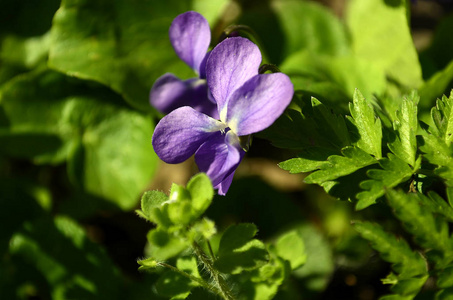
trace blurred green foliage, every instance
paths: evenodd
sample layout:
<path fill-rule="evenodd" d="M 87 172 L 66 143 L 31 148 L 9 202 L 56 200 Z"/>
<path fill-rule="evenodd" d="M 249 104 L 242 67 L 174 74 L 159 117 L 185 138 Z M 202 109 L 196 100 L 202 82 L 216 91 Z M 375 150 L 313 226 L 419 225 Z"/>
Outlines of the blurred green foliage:
<path fill-rule="evenodd" d="M 210 281 L 187 250 L 195 240 L 209 240 L 218 259 L 216 267 L 241 289 L 232 291 L 244 299 L 374 299 L 393 292 L 382 299 L 413 299 L 430 275 L 435 277 L 435 284 L 425 286 L 417 299 L 450 299 L 453 292 L 451 235 L 449 229 L 453 214 L 452 96 L 447 97 L 453 87 L 453 48 L 451 11 L 440 20 L 430 45 L 418 54 L 411 35 L 410 8 L 413 4 L 403 0 L 347 1 L 341 18 L 325 6 L 309 0 L 190 0 L 113 0 L 40 0 L 2 0 L 0 14 L 0 220 L 0 299 L 139 299 L 163 296 L 179 299 L 215 299 L 198 283 L 174 272 L 137 273 L 136 259 L 147 269 L 162 259 L 194 277 Z M 149 104 L 149 89 L 160 75 L 171 72 L 182 78 L 193 77 L 192 71 L 175 55 L 168 38 L 168 29 L 174 17 L 188 10 L 200 11 L 212 26 L 214 47 L 223 29 L 230 24 L 248 24 L 258 35 L 251 38 L 258 43 L 267 62 L 273 63 L 290 76 L 297 92 L 289 110 L 270 128 L 258 136 L 247 157 L 263 157 L 281 161 L 280 167 L 293 173 L 312 172 L 304 181 L 321 185 L 325 191 L 302 183 L 297 191 L 277 189 L 255 176 L 236 179 L 226 197 L 215 196 L 208 180 L 200 175 L 185 187 L 174 185 L 169 196 L 159 191 L 145 192 L 158 174 L 159 161 L 151 146 L 152 131 L 160 116 Z M 142 199 L 140 215 L 154 224 L 147 223 L 132 213 Z M 336 198 L 352 200 L 361 212 L 354 211 L 353 203 L 334 201 L 327 193 Z M 377 260 L 365 239 L 379 252 L 383 260 Z M 405 194 L 396 188 L 418 190 L 418 195 Z M 264 138 L 283 150 L 277 152 Z M 380 279 L 389 284 L 391 288 L 382 287 Z M 165 205 L 169 198 L 177 201 Z"/>

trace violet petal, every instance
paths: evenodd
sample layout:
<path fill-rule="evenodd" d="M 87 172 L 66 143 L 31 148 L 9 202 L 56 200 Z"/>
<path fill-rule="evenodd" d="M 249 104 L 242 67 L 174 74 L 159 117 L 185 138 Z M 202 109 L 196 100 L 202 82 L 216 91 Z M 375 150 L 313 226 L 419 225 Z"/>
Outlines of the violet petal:
<path fill-rule="evenodd" d="M 206 19 L 199 13 L 192 11 L 188 11 L 188 12 L 178 15 L 173 21 L 170 27 L 169 34 L 171 42 L 175 51 L 179 57 L 193 69 L 200 74 L 200 66 L 205 56 L 210 44 L 211 34 L 209 25 Z"/>
<path fill-rule="evenodd" d="M 184 81 L 169 73 L 167 73 L 157 79 L 152 88 L 150 94 L 150 103 L 161 112 L 167 114 L 178 107 L 189 106 L 200 112 L 204 113 L 216 119 L 219 118 L 216 105 L 209 97 L 206 81 L 196 78 L 189 79 Z"/>
<path fill-rule="evenodd" d="M 152 140 L 154 150 L 160 159 L 168 163 L 179 163 L 186 160 L 195 153 L 200 146 L 213 135 L 219 131 L 225 129 L 225 125 L 218 121 L 187 106 L 183 106 L 175 110 L 160 120 L 155 129 Z"/>
<path fill-rule="evenodd" d="M 232 182 L 234 175 L 235 170 L 230 175 L 225 178 L 221 183 L 214 187 L 216 189 L 218 189 L 218 194 L 223 196 L 226 195 L 227 192 Z"/>
<path fill-rule="evenodd" d="M 226 105 L 231 94 L 249 79 L 258 74 L 258 70 L 261 60 L 261 54 L 257 46 L 248 39 L 240 37 L 233 37 L 223 41 L 212 50 L 207 61 L 206 69 L 208 86 L 213 96 L 217 103 L 221 121 L 226 121 Z"/>
<path fill-rule="evenodd" d="M 231 182 L 228 183 L 229 178 L 234 172 L 241 161 L 245 153 L 240 146 L 238 137 L 232 131 L 228 131 L 225 135 L 220 132 L 210 138 L 202 145 L 200 147 L 195 154 L 195 160 L 201 172 L 205 172 L 210 178 L 214 187 L 218 188 L 222 187 L 222 192 L 226 193 Z M 221 184 L 225 182 L 229 184 Z"/>
<path fill-rule="evenodd" d="M 249 80 L 240 88 L 234 92 L 229 101 L 227 112 L 227 125 L 239 136 L 247 135 L 258 132 L 270 126 L 284 111 L 291 101 L 294 93 L 294 88 L 288 76 L 282 73 L 274 73 L 272 74 L 262 74 L 254 77 Z"/>

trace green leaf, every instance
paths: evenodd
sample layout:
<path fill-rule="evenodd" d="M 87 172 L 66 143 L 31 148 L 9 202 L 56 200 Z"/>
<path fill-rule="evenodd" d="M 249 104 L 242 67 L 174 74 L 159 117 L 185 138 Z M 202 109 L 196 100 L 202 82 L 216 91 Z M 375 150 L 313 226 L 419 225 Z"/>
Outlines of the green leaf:
<path fill-rule="evenodd" d="M 334 260 L 331 247 L 324 234 L 317 228 L 313 224 L 300 224 L 294 228 L 299 234 L 304 241 L 305 251 L 307 256 L 307 260 L 305 264 L 291 273 L 304 283 L 304 290 L 312 293 L 321 292 L 325 290 L 331 279 L 332 274 L 334 271 Z"/>
<path fill-rule="evenodd" d="M 379 164 L 383 169 L 372 169 L 367 171 L 367 175 L 372 179 L 361 182 L 360 187 L 365 190 L 356 195 L 358 201 L 356 205 L 356 209 L 359 210 L 363 209 L 375 203 L 377 199 L 384 195 L 386 190 L 410 179 L 414 171 L 402 160 L 389 152 L 388 158 L 379 159 Z"/>
<path fill-rule="evenodd" d="M 302 50 L 287 57 L 280 67 L 282 71 L 290 76 L 296 90 L 311 92 L 314 97 L 321 96 L 324 103 L 334 107 L 345 105 L 353 95 L 355 89 L 359 89 L 367 98 L 371 98 L 375 94 L 381 94 L 385 91 L 386 83 L 385 75 L 383 71 L 370 64 L 366 61 L 350 55 L 341 56 L 337 57 L 317 54 Z"/>
<path fill-rule="evenodd" d="M 293 158 L 283 162 L 279 163 L 279 167 L 284 170 L 288 171 L 292 174 L 306 172 L 315 171 L 313 170 L 321 169 L 321 165 L 329 163 L 325 161 L 332 155 L 336 154 L 336 152 L 328 148 L 315 147 L 311 148 L 308 148 L 299 153 L 297 158 Z"/>
<path fill-rule="evenodd" d="M 395 236 L 384 231 L 381 226 L 367 222 L 357 222 L 357 221 L 352 224 L 362 237 L 371 242 L 372 247 L 378 251 L 383 259 L 393 264 L 393 268 L 399 275 L 399 280 L 427 274 L 426 262 L 419 253 L 412 251 L 407 242 L 402 238 L 397 239 Z"/>
<path fill-rule="evenodd" d="M 418 244 L 428 249 L 435 249 L 442 252 L 445 256 L 436 262 L 441 266 L 453 260 L 453 246 L 448 235 L 448 230 L 444 221 L 435 218 L 429 210 L 423 209 L 419 202 L 417 194 L 407 194 L 401 191 L 391 190 L 387 190 L 386 197 L 391 207 L 393 208 L 395 216 L 402 221 L 408 231 L 413 235 Z"/>
<path fill-rule="evenodd" d="M 453 186 L 453 144 L 447 145 L 442 138 L 436 136 L 432 134 L 427 133 L 420 136 L 420 150 L 425 153 L 423 156 L 427 161 L 434 165 L 438 165 L 438 167 L 434 173 L 445 179 L 448 186 Z"/>
<path fill-rule="evenodd" d="M 312 183 L 321 184 L 352 173 L 360 169 L 375 163 L 377 162 L 374 158 L 365 152 L 358 148 L 354 147 L 346 147 L 342 149 L 342 153 L 344 156 L 333 155 L 328 158 L 328 163 L 320 164 L 320 170 L 316 171 L 305 178 L 305 183 Z"/>
<path fill-rule="evenodd" d="M 449 287 L 451 288 L 444 289 L 440 291 L 436 294 L 435 300 L 452 300 L 453 298 L 453 288 Z"/>
<path fill-rule="evenodd" d="M 389 148 L 397 157 L 414 167 L 415 166 L 417 147 L 416 135 L 418 126 L 417 111 L 417 104 L 419 100 L 418 95 L 414 92 L 408 98 L 404 98 L 400 108 L 396 113 L 396 119 L 393 123 L 393 128 L 396 133 L 396 139 L 392 142 L 388 144 Z"/>
<path fill-rule="evenodd" d="M 277 16 L 278 20 L 283 31 L 286 43 L 284 48 L 283 57 L 287 56 L 302 49 L 308 50 L 312 52 L 333 55 L 342 55 L 349 52 L 349 42 L 345 28 L 341 21 L 330 11 L 321 5 L 313 2 L 295 1 L 280 1 L 272 2 L 272 7 Z"/>
<path fill-rule="evenodd" d="M 307 254 L 306 256 L 304 242 L 300 235 L 299 235 L 297 231 L 293 230 L 293 231 L 288 232 L 279 237 L 275 245 L 276 252 L 278 256 L 290 262 L 291 268 L 293 270 L 297 269 L 305 263 L 307 259 Z"/>
<path fill-rule="evenodd" d="M 265 264 L 269 259 L 267 250 L 262 242 L 256 239 L 252 239 L 257 232 L 256 226 L 252 224 L 244 223 L 243 224 L 233 225 L 227 228 L 221 238 L 218 253 L 218 257 L 215 263 L 215 267 L 221 272 L 229 274 L 238 274 L 245 270 L 253 270 Z"/>
<path fill-rule="evenodd" d="M 196 281 L 192 280 L 178 272 L 172 271 L 167 271 L 157 281 L 155 286 L 158 293 L 160 295 L 168 297 L 172 297 L 172 299 L 185 299 L 189 295 L 191 290 L 199 285 Z M 199 273 L 196 259 L 192 256 L 188 257 L 184 256 L 177 259 L 176 266 L 177 269 L 187 274 L 196 278 L 201 278 Z"/>
<path fill-rule="evenodd" d="M 437 286 L 442 289 L 448 288 L 453 286 L 453 266 L 452 268 L 451 266 L 444 269 L 439 272 L 437 280 Z"/>
<path fill-rule="evenodd" d="M 434 213 L 439 214 L 445 217 L 449 222 L 453 222 L 453 209 L 443 198 L 433 191 L 429 191 L 428 194 L 429 198 L 421 194 L 419 196 L 422 205 L 423 205 Z"/>
<path fill-rule="evenodd" d="M 191 178 L 187 185 L 187 189 L 191 197 L 192 205 L 194 212 L 195 216 L 201 216 L 210 205 L 214 196 L 214 192 L 211 181 L 207 175 L 203 173 L 199 173 Z"/>
<path fill-rule="evenodd" d="M 52 299 L 66 299 L 74 297 L 80 299 L 117 299 L 122 283 L 119 273 L 103 249 L 89 240 L 85 234 L 83 228 L 67 217 L 58 216 L 54 219 L 44 216 L 26 224 L 22 230 L 13 236 L 10 243 L 10 252 L 16 259 L 20 257 L 28 262 L 29 273 L 34 269 L 40 273 L 49 286 Z"/>
<path fill-rule="evenodd" d="M 41 63 L 45 63 L 48 53 L 50 45 L 50 34 L 48 33 L 41 36 L 25 38 L 11 35 L 5 37 L 2 41 L 0 51 L 0 60 L 30 69 L 35 67 Z"/>
<path fill-rule="evenodd" d="M 280 287 L 290 275 L 291 269 L 289 262 L 275 255 L 272 245 L 269 249 L 271 257 L 270 261 L 261 267 L 250 272 L 244 281 L 244 274 L 240 274 L 239 282 L 241 289 L 241 298 L 259 300 L 273 299 Z"/>
<path fill-rule="evenodd" d="M 375 156 L 377 160 L 382 157 L 381 153 L 382 131 L 381 123 L 380 119 L 375 117 L 374 111 L 371 105 L 362 95 L 357 89 L 354 94 L 353 101 L 349 106 L 350 108 L 351 116 L 347 116 L 348 120 L 354 125 L 357 130 L 355 144 L 364 151 Z"/>
<path fill-rule="evenodd" d="M 433 130 L 433 133 L 440 138 L 443 139 L 447 146 L 449 146 L 453 140 L 453 90 L 448 99 L 444 94 L 441 100 L 436 101 L 436 107 L 433 107 L 431 111 L 431 116 L 437 130 Z"/>
<path fill-rule="evenodd" d="M 449 91 L 446 91 L 453 79 L 453 59 L 445 68 L 437 72 L 432 76 L 420 87 L 419 91 L 421 102 L 420 100 L 420 105 L 422 108 L 426 108 L 430 107 L 435 100 L 436 99 L 442 96 L 443 93 Z"/>
<path fill-rule="evenodd" d="M 406 9 L 405 0 L 384 1 L 380 0 L 360 1 L 362 0 L 354 0 L 348 2 L 346 13 L 346 22 L 350 31 L 352 40 L 352 50 L 355 55 L 367 61 L 371 67 L 377 67 L 384 71 L 387 75 L 401 84 L 413 88 L 417 88 L 422 82 L 422 74 L 416 50 L 414 46 L 408 22 Z"/>
<path fill-rule="evenodd" d="M 112 88 L 116 92 L 122 95 L 131 106 L 146 111 L 150 110 L 149 99 L 149 91 L 154 81 L 166 72 L 171 72 L 183 77 L 193 74 L 176 55 L 171 47 L 168 35 L 168 30 L 172 20 L 179 14 L 191 9 L 189 1 L 171 0 L 164 2 L 158 0 L 146 1 L 137 1 L 132 6 L 128 0 L 121 0 L 112 2 L 107 0 L 93 1 L 65 0 L 55 15 L 51 32 L 51 44 L 49 60 L 50 66 L 66 74 L 84 79 L 94 80 Z"/>
<path fill-rule="evenodd" d="M 411 278 L 399 280 L 396 284 L 391 287 L 391 291 L 400 295 L 405 296 L 410 296 L 415 297 L 419 292 L 425 283 L 429 276 L 425 275 L 417 278 Z"/>
<path fill-rule="evenodd" d="M 142 195 L 141 202 L 141 211 L 144 217 L 150 221 L 154 223 L 159 224 L 160 222 L 159 218 L 155 216 L 155 212 L 153 211 L 157 208 L 158 209 L 162 206 L 164 202 L 168 200 L 168 196 L 162 192 L 158 191 L 147 191 Z"/>
<path fill-rule="evenodd" d="M 89 87 L 84 83 L 49 70 L 38 70 L 15 78 L 0 89 L 0 104 L 8 121 L 8 127 L 2 129 L 3 133 L 8 132 L 14 138 L 20 135 L 54 136 L 58 141 L 44 151 L 40 145 L 42 141 L 31 139 L 24 145 L 30 148 L 24 153 L 38 163 L 59 163 L 68 160 L 68 172 L 72 181 L 91 194 L 104 198 L 125 210 L 135 207 L 141 193 L 151 178 L 157 163 L 157 158 L 150 143 L 154 126 L 150 117 L 129 109 L 115 102 L 121 102 L 117 95 L 106 89 L 95 85 Z"/>
<path fill-rule="evenodd" d="M 332 143 L 339 148 L 351 145 L 349 134 L 344 118 L 340 115 L 336 115 L 318 100 L 316 98 L 312 98 L 312 105 L 314 112 L 315 119 L 318 125 L 319 131 L 325 138 L 329 139 Z"/>
<path fill-rule="evenodd" d="M 163 229 L 158 228 L 148 231 L 147 238 L 149 243 L 149 247 L 147 250 L 147 255 L 159 261 L 163 261 L 173 257 L 177 255 L 181 252 L 189 247 L 189 243 L 178 236 Z"/>

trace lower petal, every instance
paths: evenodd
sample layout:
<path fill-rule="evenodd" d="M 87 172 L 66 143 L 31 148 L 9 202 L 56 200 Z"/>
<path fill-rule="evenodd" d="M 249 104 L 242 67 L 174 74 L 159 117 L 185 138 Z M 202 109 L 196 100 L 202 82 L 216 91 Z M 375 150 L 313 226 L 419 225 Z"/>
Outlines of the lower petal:
<path fill-rule="evenodd" d="M 210 100 L 208 94 L 208 90 L 206 80 L 194 78 L 183 81 L 172 74 L 168 73 L 157 79 L 152 88 L 150 94 L 150 101 L 151 105 L 161 112 L 167 114 L 177 108 L 184 106 L 189 106 L 200 112 L 204 113 L 214 118 L 218 119 L 217 105 Z"/>
<path fill-rule="evenodd" d="M 235 171 L 242 159 L 245 153 L 240 146 L 238 138 L 233 132 L 230 131 L 225 134 L 219 133 L 215 134 L 200 147 L 195 154 L 195 160 L 201 172 L 205 172 L 210 178 L 214 187 L 219 189 L 219 194 L 224 195 L 227 191 L 231 183 L 232 177 Z"/>
<path fill-rule="evenodd" d="M 187 106 L 183 106 L 173 111 L 162 119 L 157 125 L 153 135 L 152 142 L 154 150 L 160 159 L 168 163 L 179 163 L 185 161 L 196 152 L 199 147 L 217 133 L 225 129 L 225 125 L 218 121 Z"/>

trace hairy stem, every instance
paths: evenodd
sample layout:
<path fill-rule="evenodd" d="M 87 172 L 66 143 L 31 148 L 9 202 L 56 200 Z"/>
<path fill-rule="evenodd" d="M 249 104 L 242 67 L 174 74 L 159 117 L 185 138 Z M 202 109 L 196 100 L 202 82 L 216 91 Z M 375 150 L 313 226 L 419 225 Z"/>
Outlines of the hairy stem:
<path fill-rule="evenodd" d="M 193 242 L 192 246 L 198 258 L 202 263 L 205 267 L 211 276 L 213 280 L 218 291 L 217 292 L 223 299 L 228 300 L 234 300 L 234 298 L 229 287 L 219 272 L 214 268 L 212 260 L 211 260 L 201 248 L 197 242 Z"/>

